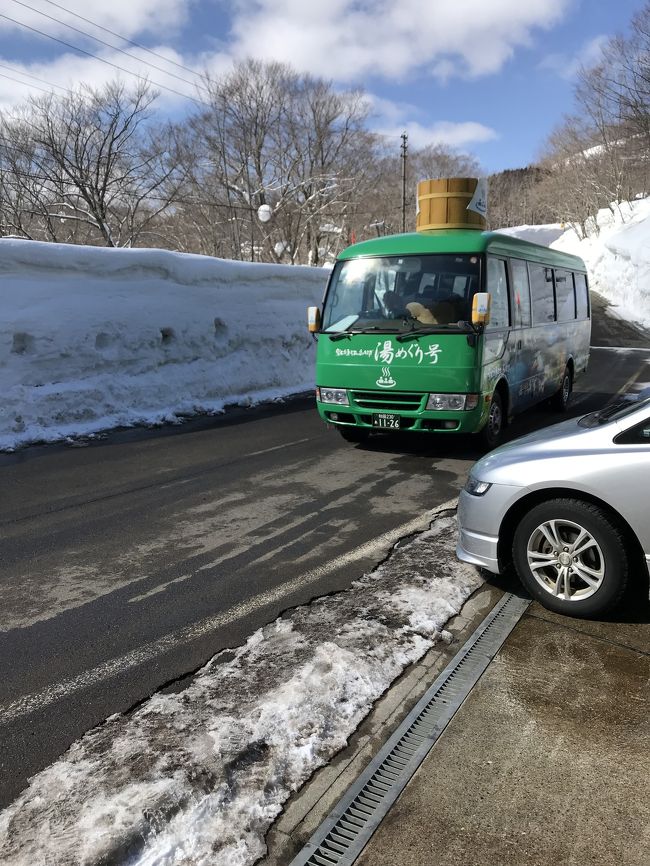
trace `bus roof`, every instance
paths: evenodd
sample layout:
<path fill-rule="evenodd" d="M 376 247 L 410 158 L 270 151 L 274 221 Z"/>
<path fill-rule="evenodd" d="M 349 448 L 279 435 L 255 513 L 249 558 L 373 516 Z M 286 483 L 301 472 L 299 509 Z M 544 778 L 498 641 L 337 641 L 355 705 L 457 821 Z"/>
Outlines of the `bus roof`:
<path fill-rule="evenodd" d="M 533 260 L 549 266 L 561 267 L 586 272 L 585 264 L 579 257 L 536 244 L 503 233 L 461 229 L 443 229 L 426 232 L 416 232 L 378 237 L 349 246 L 339 254 L 338 260 L 346 260 L 359 257 L 399 256 L 404 255 L 483 253 L 488 252 L 498 255 L 517 257 Z"/>

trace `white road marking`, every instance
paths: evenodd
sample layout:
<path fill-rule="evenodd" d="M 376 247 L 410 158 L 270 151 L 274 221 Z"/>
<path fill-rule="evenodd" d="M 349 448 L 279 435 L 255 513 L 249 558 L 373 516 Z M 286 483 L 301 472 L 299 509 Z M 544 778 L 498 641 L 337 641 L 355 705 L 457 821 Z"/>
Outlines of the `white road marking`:
<path fill-rule="evenodd" d="M 158 585 L 151 590 L 143 594 L 132 597 L 127 600 L 127 603 L 135 603 L 149 598 L 164 591 L 169 587 L 189 579 L 193 576 L 193 573 L 189 573 L 179 577 Z"/>
<path fill-rule="evenodd" d="M 635 352 L 650 353 L 650 348 L 640 347 L 626 347 L 604 346 L 591 346 L 590 349 L 607 350 L 621 352 Z"/>
<path fill-rule="evenodd" d="M 120 657 L 109 660 L 96 667 L 52 685 L 37 693 L 25 695 L 6 705 L 0 705 L 0 724 L 6 724 L 38 711 L 85 688 L 90 687 L 153 660 L 162 654 L 187 644 L 219 628 L 244 618 L 255 611 L 282 600 L 287 595 L 313 584 L 326 575 L 346 565 L 381 552 L 391 547 L 401 538 L 412 533 L 425 530 L 438 513 L 457 506 L 457 499 L 453 498 L 444 503 L 340 556 L 320 565 L 303 575 L 266 592 L 242 602 L 219 614 L 207 618 L 136 649 Z"/>
<path fill-rule="evenodd" d="M 291 447 L 299 444 L 303 444 L 312 440 L 308 437 L 274 446 L 264 449 L 246 453 L 238 457 L 240 460 L 256 456 L 260 456 L 275 451 Z M 193 477 L 171 481 L 160 485 L 160 489 L 165 489 L 190 483 L 196 479 Z M 130 493 L 131 491 L 126 491 Z"/>
<path fill-rule="evenodd" d="M 292 442 L 285 443 L 265 449 L 248 453 L 242 456 L 247 457 L 257 456 L 269 453 L 278 450 L 293 446 L 293 445 L 302 444 L 310 441 L 309 437 L 301 439 L 292 441 Z"/>

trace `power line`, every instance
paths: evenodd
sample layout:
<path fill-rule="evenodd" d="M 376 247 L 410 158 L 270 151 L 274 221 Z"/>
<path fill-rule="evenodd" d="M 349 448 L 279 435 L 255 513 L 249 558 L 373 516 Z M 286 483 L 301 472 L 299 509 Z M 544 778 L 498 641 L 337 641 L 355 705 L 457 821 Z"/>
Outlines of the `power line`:
<path fill-rule="evenodd" d="M 26 82 L 5 74 L 0 73 L 0 77 L 25 86 L 29 86 L 44 93 L 51 93 L 52 91 L 35 85 L 31 85 Z"/>
<path fill-rule="evenodd" d="M 0 68 L 7 69 L 25 77 L 27 77 L 45 84 L 49 87 L 55 87 L 69 93 L 73 92 L 67 88 L 25 72 L 15 67 L 0 63 Z M 6 75 L 1 76 L 10 80 L 30 86 L 35 87 L 35 85 L 31 85 L 27 82 L 22 82 L 16 79 Z M 43 88 L 36 88 L 45 92 L 52 92 L 49 90 L 43 90 Z"/>
<path fill-rule="evenodd" d="M 0 18 L 8 21 L 32 32 L 45 37 L 62 45 L 87 56 L 147 83 L 151 83 L 156 87 L 167 91 L 197 104 L 210 108 L 210 105 L 202 100 L 196 99 L 139 74 L 118 65 L 86 50 L 51 35 L 4 14 L 0 13 Z"/>
<path fill-rule="evenodd" d="M 118 38 L 129 44 L 185 71 L 186 71 L 200 79 L 200 74 L 186 66 L 168 58 L 138 43 L 111 30 L 110 29 L 72 11 L 53 0 L 42 0 L 50 5 L 58 8 L 70 15 Z"/>
<path fill-rule="evenodd" d="M 148 66 L 169 76 L 177 79 L 191 86 L 198 86 L 195 82 L 189 81 L 185 78 L 149 62 L 142 60 L 134 55 L 95 36 L 85 31 L 64 22 L 39 10 L 22 0 L 13 0 L 13 2 L 57 24 L 60 24 L 76 33 L 93 40 L 102 45 L 120 53 L 137 62 L 143 63 Z"/>

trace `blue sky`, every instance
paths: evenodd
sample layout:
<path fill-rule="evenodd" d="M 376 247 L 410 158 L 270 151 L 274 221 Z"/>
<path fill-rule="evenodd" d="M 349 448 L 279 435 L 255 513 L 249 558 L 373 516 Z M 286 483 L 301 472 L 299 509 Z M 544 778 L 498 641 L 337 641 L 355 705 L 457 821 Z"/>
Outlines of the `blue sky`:
<path fill-rule="evenodd" d="M 550 131 L 573 106 L 572 91 L 578 64 L 596 58 L 602 40 L 627 30 L 632 15 L 643 6 L 642 0 L 355 0 L 69 0 L 2 0 L 0 7 L 0 108 L 11 109 L 37 88 L 69 88 L 84 82 L 97 85 L 119 74 L 110 62 L 144 75 L 172 89 L 197 96 L 192 87 L 147 65 L 151 62 L 193 82 L 196 76 L 124 43 L 87 22 L 96 23 L 153 50 L 195 72 L 227 70 L 233 61 L 248 56 L 289 62 L 297 68 L 329 79 L 339 87 L 362 86 L 372 104 L 372 127 L 392 137 L 397 152 L 400 132 L 407 130 L 412 147 L 440 141 L 476 155 L 486 172 L 524 166 L 537 158 Z M 193 103 L 162 90 L 160 109 L 176 117 Z M 140 58 L 133 60 L 66 27 L 66 22 Z M 27 29 L 25 25 L 81 48 L 109 63 L 82 54 Z"/>

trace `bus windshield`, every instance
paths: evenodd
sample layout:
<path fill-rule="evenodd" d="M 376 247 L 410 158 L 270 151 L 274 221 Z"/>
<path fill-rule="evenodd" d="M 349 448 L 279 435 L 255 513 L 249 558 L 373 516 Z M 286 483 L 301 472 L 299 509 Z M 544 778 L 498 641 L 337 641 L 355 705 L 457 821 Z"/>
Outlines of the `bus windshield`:
<path fill-rule="evenodd" d="M 416 256 L 361 258 L 338 262 L 335 267 L 323 311 L 323 330 L 330 332 L 380 331 L 393 332 L 438 328 L 445 330 L 462 328 L 471 320 L 472 297 L 480 288 L 480 256 L 476 254 L 459 255 L 438 254 Z"/>

